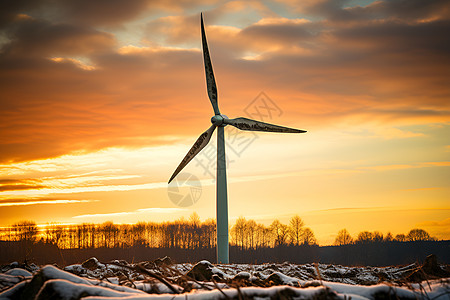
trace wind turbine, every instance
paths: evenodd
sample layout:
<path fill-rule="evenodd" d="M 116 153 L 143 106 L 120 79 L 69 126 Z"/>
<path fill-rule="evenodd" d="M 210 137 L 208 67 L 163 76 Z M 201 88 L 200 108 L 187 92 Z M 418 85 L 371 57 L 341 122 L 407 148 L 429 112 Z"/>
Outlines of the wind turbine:
<path fill-rule="evenodd" d="M 217 246 L 217 263 L 229 264 L 228 229 L 227 181 L 226 172 L 224 128 L 228 124 L 241 130 L 254 131 L 278 132 L 293 133 L 304 133 L 305 131 L 266 123 L 242 117 L 230 119 L 225 115 L 221 114 L 218 105 L 218 95 L 204 28 L 203 17 L 201 13 L 201 23 L 202 45 L 207 87 L 208 95 L 212 105 L 215 114 L 211 119 L 212 126 L 204 132 L 200 136 L 183 159 L 170 178 L 168 183 L 170 183 L 177 175 L 209 142 L 214 131 L 217 127 L 218 132 L 217 139 L 217 169 L 216 186 Z"/>

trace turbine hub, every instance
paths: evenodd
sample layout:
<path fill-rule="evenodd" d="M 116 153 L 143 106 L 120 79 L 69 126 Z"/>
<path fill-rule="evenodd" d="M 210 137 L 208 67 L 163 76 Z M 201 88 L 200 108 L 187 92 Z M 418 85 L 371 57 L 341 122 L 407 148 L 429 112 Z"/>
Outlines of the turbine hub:
<path fill-rule="evenodd" d="M 216 115 L 211 118 L 211 123 L 217 127 L 222 126 L 220 127 L 224 127 L 227 125 L 223 123 L 224 119 L 228 119 L 229 118 L 225 115 L 219 114 L 221 115 Z"/>

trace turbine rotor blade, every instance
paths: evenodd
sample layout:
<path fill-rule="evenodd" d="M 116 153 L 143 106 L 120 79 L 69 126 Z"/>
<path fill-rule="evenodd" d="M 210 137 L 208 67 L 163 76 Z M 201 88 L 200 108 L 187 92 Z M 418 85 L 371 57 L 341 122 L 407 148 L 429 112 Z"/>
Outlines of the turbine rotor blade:
<path fill-rule="evenodd" d="M 168 182 L 169 183 L 173 180 L 180 171 L 199 153 L 209 142 L 214 131 L 216 127 L 213 125 L 203 133 L 201 134 L 197 140 L 183 159 L 177 168 L 172 175 Z"/>
<path fill-rule="evenodd" d="M 242 117 L 232 119 L 224 119 L 224 123 L 235 127 L 241 130 L 254 131 L 276 132 L 293 133 L 304 133 L 307 131 L 297 129 L 280 126 L 250 119 Z"/>
<path fill-rule="evenodd" d="M 204 62 L 207 88 L 208 95 L 213 107 L 215 115 L 221 115 L 218 107 L 218 96 L 216 84 L 211 61 L 205 32 L 204 27 L 203 19 L 203 15 L 201 13 L 201 23 L 202 45 Z"/>

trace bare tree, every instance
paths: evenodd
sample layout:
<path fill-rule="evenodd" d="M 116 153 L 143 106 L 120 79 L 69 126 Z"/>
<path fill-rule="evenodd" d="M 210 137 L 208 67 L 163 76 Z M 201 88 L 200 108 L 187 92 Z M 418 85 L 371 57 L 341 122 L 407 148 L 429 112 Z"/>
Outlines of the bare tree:
<path fill-rule="evenodd" d="M 241 247 L 239 248 L 244 249 L 245 245 L 246 233 L 246 225 L 247 221 L 244 217 L 240 216 L 236 221 L 234 225 L 231 229 L 231 234 L 234 239 L 234 241 L 235 245 Z"/>
<path fill-rule="evenodd" d="M 134 224 L 131 229 L 133 237 L 133 245 L 138 245 L 143 246 L 141 245 L 146 245 L 145 233 L 146 229 L 146 224 L 143 222 L 137 222 L 139 223 Z"/>
<path fill-rule="evenodd" d="M 62 239 L 64 236 L 65 231 L 63 225 L 51 224 L 46 226 L 46 233 L 48 242 L 56 245 L 61 248 L 62 245 L 60 243 Z"/>
<path fill-rule="evenodd" d="M 402 242 L 406 241 L 406 237 L 405 234 L 397 234 L 394 239 L 394 241 L 397 241 Z"/>
<path fill-rule="evenodd" d="M 313 245 L 317 243 L 317 241 L 313 232 L 309 227 L 308 227 L 304 229 L 302 235 L 302 244 L 307 245 Z"/>
<path fill-rule="evenodd" d="M 199 215 L 195 212 L 194 212 L 190 215 L 189 220 L 192 226 L 199 227 L 201 223 Z"/>
<path fill-rule="evenodd" d="M 255 247 L 255 242 L 257 229 L 257 225 L 255 221 L 253 220 L 248 220 L 246 224 L 247 245 L 249 247 L 247 248 L 254 249 Z"/>
<path fill-rule="evenodd" d="M 407 240 L 410 241 L 426 241 L 431 240 L 429 233 L 422 229 L 415 228 L 415 229 L 410 230 L 406 237 Z"/>
<path fill-rule="evenodd" d="M 383 235 L 382 233 L 378 231 L 374 231 L 373 233 L 372 240 L 374 242 L 382 242 L 383 240 Z"/>
<path fill-rule="evenodd" d="M 373 241 L 373 234 L 371 232 L 367 231 L 363 231 L 359 233 L 357 238 L 356 241 L 356 242 L 361 243 L 369 243 Z"/>
<path fill-rule="evenodd" d="M 157 245 L 158 223 L 150 222 L 146 224 L 147 240 L 150 247 L 156 247 Z"/>
<path fill-rule="evenodd" d="M 393 236 L 391 232 L 389 232 L 385 235 L 384 240 L 385 242 L 389 242 L 393 240 L 394 239 Z"/>
<path fill-rule="evenodd" d="M 339 246 L 346 245 L 353 243 L 353 240 L 347 229 L 343 229 L 339 231 L 334 243 L 334 244 Z"/>
<path fill-rule="evenodd" d="M 198 248 L 200 243 L 199 242 L 201 233 L 200 230 L 201 221 L 197 213 L 193 212 L 189 218 L 189 228 L 190 238 L 189 240 L 191 244 L 190 248 L 193 249 Z"/>
<path fill-rule="evenodd" d="M 272 223 L 270 227 L 273 233 L 275 238 L 274 245 L 276 246 L 285 245 L 287 241 L 288 233 L 289 229 L 287 225 L 283 224 L 277 219 L 272 222 Z"/>
<path fill-rule="evenodd" d="M 270 239 L 271 239 L 271 230 L 262 224 L 257 224 L 256 233 L 256 241 L 255 246 L 256 248 L 263 247 L 268 247 Z"/>
<path fill-rule="evenodd" d="M 102 223 L 100 227 L 100 232 L 102 236 L 103 245 L 102 246 L 106 248 L 112 248 L 115 246 L 117 237 L 118 237 L 119 229 L 117 225 L 113 224 L 113 222 L 109 221 Z"/>
<path fill-rule="evenodd" d="M 216 223 L 215 219 L 207 219 L 201 226 L 205 229 L 203 230 L 204 236 L 204 244 L 205 246 L 210 248 L 215 247 L 216 243 Z"/>
<path fill-rule="evenodd" d="M 301 239 L 303 231 L 304 223 L 302 219 L 297 215 L 296 215 L 290 219 L 289 230 L 289 236 L 291 241 L 294 245 L 298 245 L 301 243 Z"/>
<path fill-rule="evenodd" d="M 38 229 L 36 223 L 33 221 L 25 220 L 16 223 L 12 226 L 16 236 L 16 239 L 19 241 L 35 242 L 38 233 Z"/>

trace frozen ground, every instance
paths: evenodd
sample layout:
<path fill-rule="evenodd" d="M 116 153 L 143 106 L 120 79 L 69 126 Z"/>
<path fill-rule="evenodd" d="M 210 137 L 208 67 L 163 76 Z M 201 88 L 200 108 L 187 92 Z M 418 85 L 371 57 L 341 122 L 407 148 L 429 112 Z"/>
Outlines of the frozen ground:
<path fill-rule="evenodd" d="M 80 264 L 70 265 L 63 268 L 48 265 L 41 267 L 31 264 L 21 265 L 17 263 L 1 266 L 0 281 L 0 299 L 163 299 L 343 299 L 429 299 L 450 300 L 450 274 L 448 265 L 439 265 L 432 259 L 421 266 L 415 264 L 399 267 L 349 267 L 337 265 L 313 264 L 298 265 L 289 263 L 252 265 L 248 264 L 213 265 L 207 261 L 201 261 L 196 264 L 172 264 L 169 258 L 133 264 L 117 260 L 101 264 L 95 257 Z"/>

